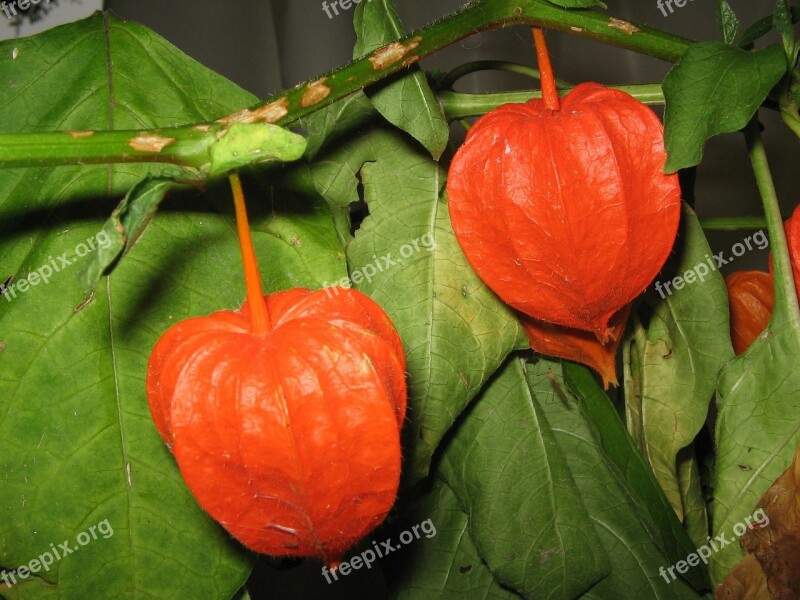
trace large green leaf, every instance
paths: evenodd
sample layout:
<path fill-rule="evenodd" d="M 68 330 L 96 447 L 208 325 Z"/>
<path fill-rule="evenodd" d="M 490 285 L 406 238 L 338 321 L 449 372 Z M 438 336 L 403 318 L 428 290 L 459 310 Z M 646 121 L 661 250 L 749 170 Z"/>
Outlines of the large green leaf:
<path fill-rule="evenodd" d="M 324 145 L 328 144 L 347 132 L 353 130 L 357 125 L 365 122 L 378 114 L 363 91 L 358 91 L 335 102 L 301 119 L 301 124 L 307 133 L 307 140 L 306 157 L 311 161 Z"/>
<path fill-rule="evenodd" d="M 662 550 L 668 562 L 674 564 L 683 559 L 694 551 L 695 547 L 681 524 L 653 473 L 631 438 L 611 401 L 587 368 L 573 363 L 566 362 L 562 365 L 564 380 L 572 394 L 578 399 L 592 425 L 604 454 L 623 476 L 633 495 L 642 502 L 655 526 L 654 541 Z M 706 570 L 686 572 L 683 577 L 697 590 L 710 588 L 710 579 Z M 701 504 L 702 517 L 705 522 L 705 504 Z M 696 507 L 691 507 L 693 515 Z"/>
<path fill-rule="evenodd" d="M 449 128 L 445 115 L 424 74 L 417 65 L 412 65 L 409 72 L 401 73 L 399 77 L 366 89 L 374 107 L 390 122 L 411 135 L 426 147 L 434 159 L 438 159 L 446 148 L 449 138 Z M 370 0 L 359 5 L 355 12 L 354 18 L 357 40 L 354 50 L 354 58 L 359 58 L 404 35 L 403 30 L 392 0 Z"/>
<path fill-rule="evenodd" d="M 726 286 L 695 214 L 688 206 L 684 205 L 681 227 L 672 256 L 656 280 L 655 291 L 647 297 L 651 311 L 646 328 L 637 318 L 631 332 L 624 341 L 626 414 L 629 431 L 647 460 L 680 519 L 684 519 L 686 504 L 695 508 L 702 503 L 702 496 L 685 497 L 681 489 L 700 495 L 699 485 L 681 486 L 678 471 L 678 454 L 691 445 L 706 420 L 719 371 L 733 356 L 729 330 L 729 316 Z M 700 528 L 695 543 L 702 544 L 707 534 Z"/>
<path fill-rule="evenodd" d="M 651 517 L 652 508 L 647 505 L 648 499 L 639 495 L 628 482 L 626 473 L 620 470 L 606 453 L 599 434 L 583 402 L 572 395 L 563 380 L 561 364 L 540 359 L 537 363 L 528 366 L 527 373 L 533 398 L 539 404 L 554 434 L 555 440 L 566 458 L 582 500 L 588 511 L 607 558 L 611 564 L 611 573 L 580 598 L 603 600 L 611 598 L 695 599 L 703 597 L 679 577 L 672 581 L 667 570 L 672 564 L 669 555 L 664 551 L 658 525 Z M 661 567 L 667 577 L 661 574 Z"/>
<path fill-rule="evenodd" d="M 791 463 L 800 438 L 800 371 L 797 366 L 800 359 L 800 323 L 795 300 L 787 304 L 779 271 L 776 271 L 776 302 L 771 322 L 767 330 L 757 338 L 747 351 L 730 362 L 720 374 L 717 390 L 718 403 L 720 407 L 716 433 L 717 455 L 713 517 L 713 534 L 718 537 L 721 548 L 712 558 L 712 575 L 716 582 L 721 582 L 733 566 L 744 555 L 735 538 L 747 524 L 746 518 L 754 513 L 758 500 Z M 788 257 L 783 257 L 783 272 L 789 272 Z"/>
<path fill-rule="evenodd" d="M 446 202 L 439 197 L 444 187 L 444 171 L 400 132 L 378 128 L 319 156 L 311 168 L 317 189 L 337 208 L 358 200 L 358 183 L 362 183 L 369 214 L 346 249 L 353 286 L 371 296 L 387 311 L 401 334 L 406 351 L 409 376 L 410 421 L 404 428 L 404 448 L 409 460 L 408 481 L 415 481 L 425 476 L 434 450 L 471 398 L 475 396 L 512 348 L 527 343 L 515 316 L 475 275 L 461 250 L 451 228 Z"/>
<path fill-rule="evenodd" d="M 145 362 L 158 336 L 180 319 L 240 305 L 244 295 L 229 190 L 212 186 L 208 193 L 173 193 L 118 270 L 87 298 L 77 278 L 90 250 L 105 244 L 99 229 L 126 191 L 149 174 L 162 172 L 139 164 L 4 170 L 0 174 L 0 252 L 3 274 L 16 277 L 0 303 L 0 512 L 0 570 L 23 566 L 64 541 L 79 549 L 8 590 L 0 590 L 8 598 L 31 599 L 137 598 L 231 598 L 248 575 L 252 558 L 197 506 L 151 420 L 144 393 Z M 0 126 L 4 132 L 175 126 L 212 120 L 254 103 L 254 97 L 207 70 L 145 28 L 101 14 L 32 38 L 0 44 L 0 53 L 10 57 L 12 47 L 18 48 L 16 61 L 3 61 L 4 84 L 0 92 Z M 262 197 L 263 202 L 251 202 L 257 252 L 292 270 L 265 269 L 269 287 L 319 284 L 344 272 L 339 245 L 328 208 L 321 200 L 286 203 Z M 106 520 L 113 533 L 80 546 L 86 532 Z"/>
<path fill-rule="evenodd" d="M 541 406 L 531 395 L 521 359 L 513 358 L 495 377 L 475 401 L 445 449 L 439 470 L 469 516 L 469 531 L 479 553 L 499 581 L 529 599 L 546 598 L 572 599 L 585 592 L 610 572 L 608 563 L 561 448 L 557 444 Z"/>
<path fill-rule="evenodd" d="M 745 126 L 771 90 L 785 73 L 786 67 L 784 54 L 780 46 L 774 45 L 757 52 L 749 52 L 723 43 L 713 42 L 701 42 L 691 46 L 667 75 L 663 83 L 666 104 L 665 113 L 665 140 L 668 157 L 665 171 L 672 172 L 699 164 L 702 156 L 702 150 L 706 140 L 715 135 L 739 130 Z"/>
<path fill-rule="evenodd" d="M 435 536 L 424 537 L 394 554 L 389 577 L 390 597 L 394 600 L 460 600 L 464 598 L 471 600 L 515 600 L 522 596 L 500 585 L 480 556 L 470 536 L 467 515 L 459 504 L 455 495 L 444 481 L 436 479 L 430 492 L 418 499 L 394 529 L 400 531 L 412 531 L 413 527 L 429 521 L 435 528 Z"/>

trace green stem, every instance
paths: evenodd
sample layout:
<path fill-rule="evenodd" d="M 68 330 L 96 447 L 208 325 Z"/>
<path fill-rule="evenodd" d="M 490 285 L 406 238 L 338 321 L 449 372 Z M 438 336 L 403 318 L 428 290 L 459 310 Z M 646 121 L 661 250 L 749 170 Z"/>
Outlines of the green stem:
<path fill-rule="evenodd" d="M 558 30 L 672 62 L 676 61 L 691 44 L 689 40 L 593 11 L 561 8 L 543 0 L 480 0 L 471 3 L 452 15 L 318 78 L 272 96 L 251 108 L 232 115 L 229 119 L 241 122 L 267 122 L 285 126 L 346 96 L 403 69 L 408 65 L 451 44 L 485 29 L 506 27 L 519 24 Z M 158 152 L 141 152 L 130 147 L 132 132 L 97 132 L 90 136 L 74 138 L 65 132 L 27 135 L 15 134 L 0 135 L 0 167 L 11 167 L 124 162 L 166 162 L 193 167 L 205 155 L 212 136 L 190 126 L 163 131 L 158 134 L 176 138 L 175 142 Z"/>
<path fill-rule="evenodd" d="M 521 64 L 507 61 L 491 60 L 482 60 L 467 63 L 457 66 L 445 75 L 440 84 L 442 89 L 451 89 L 454 83 L 461 78 L 472 73 L 488 70 L 495 70 L 515 73 L 524 75 L 533 79 L 540 80 L 540 74 L 537 69 Z M 555 79 L 557 87 L 562 88 L 572 87 L 570 83 L 564 81 L 557 78 Z"/>
<path fill-rule="evenodd" d="M 202 128 L 191 126 L 153 130 L 84 131 L 13 134 L 0 134 L 0 167 L 52 166 L 72 164 L 93 164 L 119 162 L 158 162 L 175 164 L 196 169 L 209 161 L 209 150 L 224 126 L 220 124 Z"/>
<path fill-rule="evenodd" d="M 287 125 L 314 111 L 403 68 L 407 65 L 482 30 L 515 25 L 528 25 L 565 32 L 672 62 L 677 61 L 691 44 L 690 40 L 590 10 L 578 10 L 561 8 L 543 0 L 481 0 L 471 3 L 452 15 L 371 53 L 367 56 L 343 66 L 320 78 L 332 92 L 314 105 L 305 105 L 302 101 L 308 90 L 309 82 L 268 98 L 253 110 L 280 103 L 287 111 L 286 115 L 275 122 L 280 125 Z M 399 58 L 392 62 L 379 60 L 381 56 L 387 56 L 386 48 L 395 49 Z"/>
<path fill-rule="evenodd" d="M 782 119 L 788 128 L 800 138 L 800 108 L 797 103 L 788 90 L 784 90 L 780 97 L 779 102 Z"/>
<path fill-rule="evenodd" d="M 467 94 L 449 91 L 438 93 L 439 100 L 449 121 L 472 116 L 479 116 L 505 103 L 521 103 L 533 98 L 542 98 L 541 91 L 523 91 L 488 94 Z M 618 86 L 609 86 L 628 93 L 638 100 L 649 105 L 655 105 L 664 104 L 664 96 L 660 84 L 644 84 L 640 85 Z M 559 90 L 561 96 L 567 95 L 572 88 Z"/>
<path fill-rule="evenodd" d="M 788 246 L 778 200 L 756 114 L 744 130 L 747 146 L 756 181 L 763 203 L 771 243 L 775 281 L 775 309 L 773 313 L 772 326 L 781 326 L 780 319 L 787 318 L 793 325 L 796 331 L 800 332 L 800 310 L 789 255 Z"/>
<path fill-rule="evenodd" d="M 702 228 L 707 231 L 732 231 L 754 229 L 762 229 L 768 226 L 766 218 L 762 217 L 723 217 L 719 218 L 710 218 L 698 219 Z"/>

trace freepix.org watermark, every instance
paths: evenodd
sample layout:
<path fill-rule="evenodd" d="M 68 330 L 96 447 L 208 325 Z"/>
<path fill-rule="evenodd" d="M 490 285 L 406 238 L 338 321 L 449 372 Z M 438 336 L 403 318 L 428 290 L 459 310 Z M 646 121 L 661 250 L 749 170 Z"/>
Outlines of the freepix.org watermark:
<path fill-rule="evenodd" d="M 675 277 L 670 281 L 663 282 L 657 281 L 655 287 L 663 300 L 675 290 L 681 290 L 685 285 L 699 281 L 704 282 L 706 277 L 720 267 L 729 264 L 737 258 L 754 249 L 753 242 L 759 250 L 765 250 L 769 245 L 769 241 L 763 230 L 759 230 L 758 232 L 733 245 L 731 249 L 733 256 L 726 259 L 723 251 L 713 255 L 713 258 L 706 254 L 706 262 L 700 263 L 691 269 Z"/>
<path fill-rule="evenodd" d="M 17 14 L 17 8 L 21 11 L 25 11 L 33 5 L 37 5 L 44 1 L 45 4 L 50 4 L 50 0 L 12 0 L 11 2 L 6 1 L 0 2 L 0 10 L 1 8 L 9 20 L 18 15 Z"/>
<path fill-rule="evenodd" d="M 48 256 L 48 262 L 40 266 L 34 271 L 29 271 L 28 276 L 13 283 L 8 283 L 0 287 L 0 294 L 9 302 L 16 298 L 18 293 L 23 294 L 31 288 L 41 284 L 47 284 L 55 273 L 59 272 L 75 263 L 80 258 L 87 256 L 98 248 L 106 248 L 112 243 L 107 233 L 101 231 L 96 235 L 77 245 L 74 250 L 76 257 L 69 257 L 66 252 L 56 257 Z"/>
<path fill-rule="evenodd" d="M 666 17 L 674 13 L 673 4 L 679 8 L 683 7 L 689 2 L 694 0 L 657 0 L 656 4 L 657 8 L 661 11 L 664 17 Z M 666 12 L 669 10 L 669 13 Z"/>
<path fill-rule="evenodd" d="M 393 252 L 380 257 L 373 255 L 373 261 L 359 269 L 353 271 L 351 275 L 332 283 L 323 282 L 322 286 L 330 298 L 339 293 L 339 288 L 349 288 L 354 284 L 359 284 L 365 281 L 370 282 L 378 273 L 389 269 L 402 263 L 403 259 L 407 259 L 424 249 L 430 252 L 435 249 L 435 243 L 432 232 L 428 232 L 420 237 L 400 247 L 398 251 L 400 258 L 396 258 Z"/>
<path fill-rule="evenodd" d="M 763 508 L 759 508 L 754 514 L 749 516 L 742 522 L 736 523 L 733 527 L 734 538 L 728 538 L 724 532 L 714 538 L 708 537 L 708 543 L 698 548 L 695 552 L 688 555 L 685 560 L 681 560 L 666 569 L 662 565 L 659 569 L 659 573 L 668 584 L 676 580 L 675 570 L 681 574 L 687 573 L 690 568 L 699 565 L 700 561 L 707 565 L 712 554 L 734 542 L 748 530 L 761 529 L 769 525 L 769 519 Z M 668 577 L 667 571 L 672 578 Z"/>
<path fill-rule="evenodd" d="M 374 549 L 368 548 L 348 561 L 344 561 L 331 571 L 324 565 L 321 572 L 328 584 L 338 580 L 339 575 L 346 576 L 354 570 L 358 570 L 365 566 L 368 570 L 376 560 L 402 548 L 421 538 L 421 532 L 428 539 L 434 537 L 438 531 L 430 518 L 413 526 L 399 535 L 399 544 L 393 545 L 391 538 L 383 541 L 379 545 L 377 541 L 372 542 Z"/>
<path fill-rule="evenodd" d="M 330 3 L 326 0 L 322 1 L 322 10 L 325 12 L 329 19 L 339 15 L 339 8 L 344 12 L 359 4 L 364 0 L 334 0 Z M 371 0 L 366 0 L 368 2 Z"/>
<path fill-rule="evenodd" d="M 68 555 L 79 550 L 83 547 L 100 538 L 107 539 L 113 536 L 114 532 L 108 519 L 104 520 L 90 527 L 76 536 L 77 545 L 70 545 L 70 541 L 66 540 L 60 544 L 50 543 L 50 549 L 44 552 L 34 559 L 10 572 L 3 570 L 0 574 L 0 579 L 10 588 L 27 579 L 30 575 L 38 573 L 43 570 L 47 573 L 53 565 Z"/>

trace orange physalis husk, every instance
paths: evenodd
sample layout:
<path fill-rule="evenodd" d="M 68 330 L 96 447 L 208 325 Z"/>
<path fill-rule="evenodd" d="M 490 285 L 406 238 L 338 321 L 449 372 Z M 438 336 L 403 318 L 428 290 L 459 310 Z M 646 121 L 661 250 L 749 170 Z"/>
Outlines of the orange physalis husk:
<path fill-rule="evenodd" d="M 243 544 L 254 551 L 277 556 L 317 557 L 334 569 L 344 553 L 381 523 L 396 500 L 401 466 L 400 432 L 406 411 L 405 361 L 401 340 L 388 316 L 376 302 L 358 291 L 338 288 L 314 291 L 297 288 L 263 296 L 238 177 L 232 177 L 248 299 L 239 310 L 225 310 L 179 322 L 166 331 L 156 343 L 147 367 L 147 397 L 156 428 L 174 455 L 183 478 L 201 507 Z"/>
<path fill-rule="evenodd" d="M 630 304 L 614 314 L 609 322 L 610 337 L 608 342 L 602 344 L 592 333 L 545 322 L 520 314 L 521 323 L 528 337 L 532 349 L 539 354 L 574 361 L 588 366 L 600 374 L 606 390 L 610 385 L 619 386 L 616 371 L 616 355 L 631 309 Z"/>
<path fill-rule="evenodd" d="M 728 275 L 725 279 L 729 297 L 731 337 L 735 353 L 740 354 L 744 353 L 753 342 L 768 326 L 774 306 L 775 295 L 773 277 L 769 273 L 758 271 L 739 271 Z"/>
<path fill-rule="evenodd" d="M 609 319 L 645 290 L 659 272 L 673 247 L 681 214 L 681 193 L 677 175 L 663 173 L 666 158 L 662 124 L 651 109 L 624 92 L 593 83 L 581 83 L 560 101 L 548 81 L 552 78 L 542 39 L 537 42 L 544 97 L 519 104 L 505 104 L 481 117 L 473 126 L 452 161 L 447 182 L 448 205 L 454 233 L 474 271 L 505 303 L 535 319 L 593 333 L 602 342 L 610 341 Z"/>

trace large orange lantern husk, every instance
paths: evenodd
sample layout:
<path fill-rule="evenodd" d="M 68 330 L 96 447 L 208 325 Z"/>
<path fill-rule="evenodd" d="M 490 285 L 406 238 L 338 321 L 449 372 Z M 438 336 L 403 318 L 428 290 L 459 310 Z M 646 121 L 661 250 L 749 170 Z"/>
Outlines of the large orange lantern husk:
<path fill-rule="evenodd" d="M 400 340 L 387 316 L 373 300 L 355 290 L 315 291 L 296 289 L 265 296 L 273 327 L 265 336 L 252 334 L 248 304 L 238 311 L 224 311 L 178 323 L 165 333 L 154 348 L 147 370 L 147 395 L 157 429 L 174 454 L 184 479 L 201 506 L 247 547 L 271 555 L 315 556 L 332 566 L 346 550 L 382 522 L 395 500 L 399 482 L 401 457 L 399 434 L 406 408 L 405 364 Z"/>
<path fill-rule="evenodd" d="M 663 174 L 665 159 L 662 125 L 653 111 L 626 93 L 594 83 L 580 84 L 554 109 L 538 98 L 522 104 L 506 104 L 478 119 L 453 159 L 447 185 L 449 209 L 455 234 L 472 267 L 488 286 L 509 305 L 538 320 L 591 332 L 604 344 L 612 336 L 609 319 L 642 292 L 658 273 L 673 247 L 680 218 L 680 190 L 677 174 Z"/>
<path fill-rule="evenodd" d="M 315 291 L 299 288 L 263 296 L 239 178 L 231 175 L 248 300 L 240 310 L 222 311 L 174 324 L 156 343 L 148 364 L 146 382 L 147 397 L 156 428 L 176 458 L 181 474 L 200 506 L 249 549 L 276 556 L 317 557 L 334 569 L 344 552 L 381 523 L 397 498 L 401 466 L 400 432 L 406 411 L 405 360 L 401 341 L 391 321 L 378 304 L 359 291 L 337 288 Z"/>

